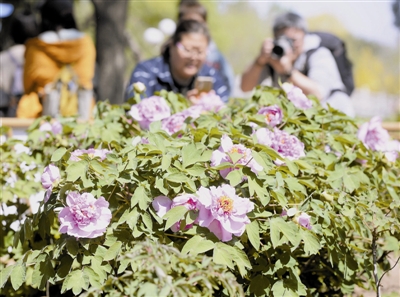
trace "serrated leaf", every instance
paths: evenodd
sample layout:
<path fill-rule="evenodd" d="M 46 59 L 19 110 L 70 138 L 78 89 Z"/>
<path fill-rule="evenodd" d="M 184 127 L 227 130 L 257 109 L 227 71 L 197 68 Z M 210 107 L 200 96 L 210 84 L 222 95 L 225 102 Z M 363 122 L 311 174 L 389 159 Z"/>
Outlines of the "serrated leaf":
<path fill-rule="evenodd" d="M 67 149 L 63 147 L 62 147 L 58 149 L 52 154 L 51 161 L 52 162 L 56 162 L 60 160 L 64 155 L 66 153 Z"/>
<path fill-rule="evenodd" d="M 188 240 L 182 249 L 182 254 L 186 254 L 188 253 L 192 255 L 196 255 L 200 253 L 203 253 L 214 248 L 215 244 L 210 240 L 208 240 L 204 238 L 199 235 L 194 236 Z"/>
<path fill-rule="evenodd" d="M 165 230 L 169 229 L 170 227 L 182 219 L 188 210 L 185 206 L 178 206 L 169 210 L 163 217 L 164 220 L 167 220 L 165 227 Z"/>
<path fill-rule="evenodd" d="M 258 221 L 255 220 L 249 224 L 246 225 L 246 231 L 249 239 L 251 243 L 256 250 L 259 250 L 260 246 L 260 241 L 259 226 Z"/>

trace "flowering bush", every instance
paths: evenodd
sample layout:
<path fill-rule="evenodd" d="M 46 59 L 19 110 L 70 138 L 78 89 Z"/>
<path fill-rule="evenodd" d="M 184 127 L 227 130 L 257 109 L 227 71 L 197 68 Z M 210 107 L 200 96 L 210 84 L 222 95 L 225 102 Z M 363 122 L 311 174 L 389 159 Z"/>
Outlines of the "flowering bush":
<path fill-rule="evenodd" d="M 315 98 L 300 98 L 306 107 L 300 107 L 288 91 L 259 87 L 251 100 L 233 100 L 218 110 L 204 111 L 170 131 L 165 129 L 164 119 L 190 108 L 187 99 L 172 93 L 160 92 L 158 99 L 144 99 L 134 109 L 128 104 L 116 107 L 102 102 L 96 106 L 97 114 L 92 123 L 78 123 L 73 119 L 60 119 L 63 133 L 57 134 L 39 130 L 40 124 L 51 119 L 41 118 L 32 125 L 26 142 L 7 140 L 1 147 L 3 162 L 1 178 L 4 186 L 1 198 L 3 210 L 0 214 L 4 239 L 1 243 L 1 294 L 8 296 L 33 296 L 70 294 L 84 296 L 341 296 L 353 293 L 354 286 L 375 287 L 380 276 L 391 268 L 387 260 L 388 255 L 399 250 L 400 227 L 399 158 L 384 156 L 388 152 L 396 152 L 396 141 L 390 150 L 373 150 L 373 140 L 365 145 L 357 136 L 359 123 L 333 109 L 323 109 Z M 166 102 L 161 113 L 136 116 L 144 103 L 150 111 L 157 108 L 151 101 Z M 28 210 L 30 198 L 43 191 L 35 213 Z M 41 183 L 41 175 L 44 170 L 47 174 L 44 185 L 51 191 L 47 202 L 43 201 L 45 195 Z M 283 114 L 279 124 L 271 125 L 279 111 Z M 59 168 L 59 179 L 52 166 Z"/>

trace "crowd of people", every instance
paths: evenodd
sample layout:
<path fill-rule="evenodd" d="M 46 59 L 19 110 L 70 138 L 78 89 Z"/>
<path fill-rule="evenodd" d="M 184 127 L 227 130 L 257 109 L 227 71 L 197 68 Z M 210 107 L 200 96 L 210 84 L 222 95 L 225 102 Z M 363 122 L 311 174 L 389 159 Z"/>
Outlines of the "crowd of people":
<path fill-rule="evenodd" d="M 77 28 L 73 13 L 73 0 L 46 0 L 40 7 L 41 21 L 39 25 L 30 11 L 14 13 L 11 32 L 15 45 L 0 53 L 2 81 L 0 79 L 1 102 L 0 116 L 16 116 L 22 118 L 35 118 L 42 115 L 59 116 L 77 115 L 82 119 L 88 119 L 95 100 L 93 85 L 95 73 L 95 47 L 91 38 Z M 211 82 L 207 92 L 213 92 L 226 102 L 233 94 L 235 87 L 235 75 L 231 66 L 218 49 L 207 26 L 207 9 L 197 0 L 181 0 L 178 5 L 177 23 L 176 30 L 163 45 L 159 56 L 138 63 L 133 70 L 125 91 L 125 101 L 134 96 L 134 83 L 141 82 L 146 86 L 144 97 L 151 97 L 156 91 L 165 90 L 181 93 L 194 103 L 204 90 L 198 89 L 198 81 L 205 77 Z M 322 45 L 321 36 L 308 32 L 305 20 L 297 14 L 290 12 L 276 17 L 273 26 L 274 39 L 268 38 L 263 41 L 258 55 L 240 77 L 240 91 L 251 92 L 258 85 L 267 85 L 278 86 L 282 83 L 288 82 L 299 88 L 307 95 L 314 95 L 325 105 L 329 105 L 353 117 L 354 113 L 349 95 L 332 51 Z M 10 13 L 1 13 L 0 18 L 10 17 Z M 0 11 L 6 12 L 5 4 L 0 4 L 4 7 Z"/>

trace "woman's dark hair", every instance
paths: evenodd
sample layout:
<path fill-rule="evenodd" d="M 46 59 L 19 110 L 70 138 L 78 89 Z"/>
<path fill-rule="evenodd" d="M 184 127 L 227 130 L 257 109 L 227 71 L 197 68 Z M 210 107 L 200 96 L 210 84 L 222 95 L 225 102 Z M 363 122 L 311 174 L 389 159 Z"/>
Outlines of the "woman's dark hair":
<path fill-rule="evenodd" d="M 41 7 L 40 9 L 42 21 L 42 32 L 47 31 L 56 31 L 61 28 L 68 29 L 76 29 L 76 23 L 73 14 L 73 4 L 72 0 L 47 0 Z"/>
<path fill-rule="evenodd" d="M 28 11 L 22 13 L 16 14 L 11 22 L 10 33 L 13 40 L 16 44 L 24 44 L 27 39 L 35 37 L 39 34 L 39 27 L 36 20 L 35 15 Z"/>
<path fill-rule="evenodd" d="M 197 2 L 186 2 L 188 3 L 183 2 L 179 7 L 178 17 L 178 21 L 181 21 L 184 16 L 188 14 L 196 14 L 200 16 L 206 23 L 207 19 L 207 10 L 201 3 Z"/>
<path fill-rule="evenodd" d="M 210 34 L 207 25 L 194 20 L 184 20 L 180 22 L 179 22 L 176 29 L 174 33 L 169 39 L 163 46 L 161 50 L 161 54 L 164 58 L 165 60 L 169 60 L 169 54 L 170 46 L 174 45 L 181 41 L 183 35 L 191 33 L 197 33 L 202 34 L 206 37 L 208 42 L 210 41 Z"/>

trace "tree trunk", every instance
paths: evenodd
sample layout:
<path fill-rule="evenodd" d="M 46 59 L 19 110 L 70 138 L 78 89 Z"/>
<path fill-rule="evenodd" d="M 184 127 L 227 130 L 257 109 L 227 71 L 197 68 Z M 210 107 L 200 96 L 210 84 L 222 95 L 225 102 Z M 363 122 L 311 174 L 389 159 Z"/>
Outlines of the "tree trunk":
<path fill-rule="evenodd" d="M 92 0 L 95 8 L 96 22 L 96 44 L 98 69 L 97 70 L 98 77 L 97 82 L 97 92 L 99 101 L 108 99 L 112 104 L 121 104 L 124 100 L 124 82 L 125 60 L 124 54 L 125 38 L 124 33 L 127 14 L 127 7 L 128 1 L 119 0 L 118 1 Z"/>

